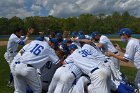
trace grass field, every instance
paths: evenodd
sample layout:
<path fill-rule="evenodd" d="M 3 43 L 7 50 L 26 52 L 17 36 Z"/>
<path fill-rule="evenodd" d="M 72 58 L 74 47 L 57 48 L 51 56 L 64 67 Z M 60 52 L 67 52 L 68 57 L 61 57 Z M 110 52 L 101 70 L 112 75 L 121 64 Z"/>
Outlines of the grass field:
<path fill-rule="evenodd" d="M 4 58 L 4 54 L 6 49 L 6 46 L 1 46 L 0 49 L 0 93 L 13 93 L 13 88 L 10 88 L 6 86 L 8 82 L 9 76 L 9 66 L 5 60 Z"/>
<path fill-rule="evenodd" d="M 4 55 L 6 48 L 6 46 L 0 46 L 0 93 L 13 93 L 14 89 L 12 88 L 10 88 L 6 86 L 8 81 L 9 75 L 9 67 L 6 61 L 5 60 L 3 55 Z M 135 68 L 125 67 L 121 67 L 121 71 L 126 74 L 126 75 L 131 82 L 133 82 L 136 72 L 136 69 Z"/>

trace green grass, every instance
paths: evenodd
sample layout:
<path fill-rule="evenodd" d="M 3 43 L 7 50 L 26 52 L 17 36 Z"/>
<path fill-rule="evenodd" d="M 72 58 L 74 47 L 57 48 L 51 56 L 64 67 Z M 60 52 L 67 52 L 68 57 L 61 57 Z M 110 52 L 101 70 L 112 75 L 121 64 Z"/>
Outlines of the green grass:
<path fill-rule="evenodd" d="M 8 82 L 9 78 L 9 73 L 10 69 L 9 71 L 9 66 L 5 59 L 4 60 L 4 55 L 6 48 L 6 46 L 0 46 L 0 93 L 13 93 L 13 88 L 10 88 L 6 86 Z"/>
<path fill-rule="evenodd" d="M 125 48 L 127 44 L 126 42 L 118 41 L 110 41 L 114 44 L 119 44 L 119 45 L 121 48 Z"/>
<path fill-rule="evenodd" d="M 135 77 L 137 72 L 137 69 L 133 67 L 129 67 L 121 66 L 121 72 L 125 74 L 128 78 L 128 79 L 130 82 L 134 82 Z"/>
<path fill-rule="evenodd" d="M 6 48 L 6 46 L 0 46 L 0 93 L 13 93 L 14 89 L 12 88 L 10 88 L 6 86 L 9 79 L 9 67 L 6 61 L 5 60 L 3 55 L 4 55 Z M 125 74 L 131 82 L 133 82 L 136 74 L 136 69 L 134 68 L 125 67 L 121 67 L 121 70 L 124 74 L 125 72 Z"/>

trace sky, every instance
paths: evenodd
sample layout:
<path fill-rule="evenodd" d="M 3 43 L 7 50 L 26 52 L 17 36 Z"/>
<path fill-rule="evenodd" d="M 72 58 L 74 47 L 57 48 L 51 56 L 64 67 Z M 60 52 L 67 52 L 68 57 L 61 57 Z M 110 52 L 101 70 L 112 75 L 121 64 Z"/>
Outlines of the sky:
<path fill-rule="evenodd" d="M 14 16 L 16 16 L 22 18 L 28 17 L 31 16 L 46 16 L 51 15 L 57 17 L 63 17 L 65 18 L 74 16 L 78 16 L 81 14 L 87 13 L 94 14 L 104 14 L 108 15 L 114 12 L 124 13 L 122 12 L 127 11 L 132 15 L 138 17 L 140 17 L 140 0 L 0 0 L 0 17 L 3 17 L 10 18 Z"/>

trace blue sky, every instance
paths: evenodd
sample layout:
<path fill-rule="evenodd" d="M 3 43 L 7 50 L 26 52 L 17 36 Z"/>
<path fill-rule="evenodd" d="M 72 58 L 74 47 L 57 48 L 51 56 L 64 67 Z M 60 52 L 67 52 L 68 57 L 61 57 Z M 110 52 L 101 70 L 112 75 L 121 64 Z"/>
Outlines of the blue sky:
<path fill-rule="evenodd" d="M 5 17 L 10 18 L 14 16 L 19 16 L 17 17 L 24 18 L 30 16 L 45 16 L 52 15 L 58 17 L 66 17 L 77 16 L 84 13 L 98 14 L 103 13 L 107 15 L 110 14 L 115 11 L 122 13 L 122 12 L 127 11 L 132 15 L 137 16 L 135 17 L 140 17 L 140 0 L 0 0 L 0 17 Z"/>

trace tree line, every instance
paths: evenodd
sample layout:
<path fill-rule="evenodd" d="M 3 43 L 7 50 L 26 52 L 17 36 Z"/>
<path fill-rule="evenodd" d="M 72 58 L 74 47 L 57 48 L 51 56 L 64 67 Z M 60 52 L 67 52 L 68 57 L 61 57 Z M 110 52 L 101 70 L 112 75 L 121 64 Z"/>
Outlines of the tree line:
<path fill-rule="evenodd" d="M 35 16 L 27 17 L 23 19 L 20 18 L 15 16 L 9 19 L 4 17 L 0 18 L 0 35 L 7 35 L 11 34 L 14 30 L 14 29 L 18 27 L 22 27 L 26 32 L 29 27 L 33 27 L 35 29 L 35 33 L 33 34 L 37 34 L 40 31 L 47 32 L 45 33 L 50 34 L 50 32 L 57 32 L 70 31 L 70 32 L 74 31 L 78 31 L 82 30 L 83 32 L 87 34 L 92 32 L 94 31 L 98 31 L 103 34 L 114 34 L 118 33 L 119 29 L 123 28 L 124 27 L 128 27 L 132 29 L 134 34 L 139 34 L 140 28 L 140 18 L 138 18 L 134 16 L 132 16 L 127 12 L 121 13 L 115 12 L 110 15 L 101 14 L 97 15 L 91 14 L 81 14 L 81 15 L 77 17 L 59 18 L 51 16 L 42 17 L 38 16 Z"/>

